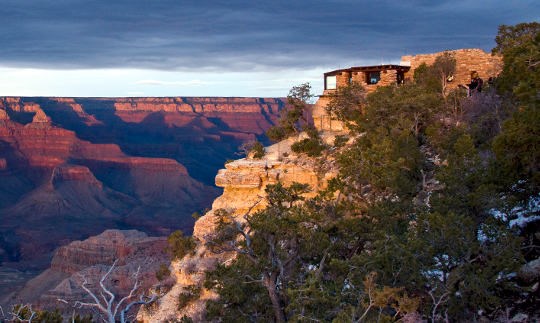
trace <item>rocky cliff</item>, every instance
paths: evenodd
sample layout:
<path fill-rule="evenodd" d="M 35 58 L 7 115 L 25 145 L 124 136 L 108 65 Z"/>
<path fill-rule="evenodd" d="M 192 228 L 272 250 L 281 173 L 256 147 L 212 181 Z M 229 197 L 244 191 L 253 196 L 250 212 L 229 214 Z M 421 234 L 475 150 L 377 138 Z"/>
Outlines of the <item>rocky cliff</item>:
<path fill-rule="evenodd" d="M 333 165 L 333 158 L 323 159 L 315 159 L 297 155 L 291 152 L 290 147 L 296 141 L 305 137 L 301 136 L 297 138 L 292 138 L 265 148 L 265 156 L 261 159 L 246 158 L 227 163 L 224 169 L 220 169 L 215 179 L 216 185 L 224 189 L 223 194 L 214 200 L 211 210 L 196 221 L 193 236 L 197 241 L 197 247 L 193 254 L 171 264 L 171 270 L 176 278 L 176 283 L 170 291 L 158 301 L 158 306 L 149 311 L 141 310 L 138 318 L 146 322 L 160 322 L 180 319 L 185 315 L 190 317 L 197 322 L 204 321 L 205 305 L 207 300 L 214 298 L 215 294 L 211 291 L 202 289 L 200 297 L 178 311 L 178 297 L 192 285 L 201 286 L 206 272 L 214 268 L 217 263 L 226 263 L 235 254 L 215 254 L 206 247 L 206 242 L 210 241 L 215 232 L 216 222 L 215 212 L 220 209 L 225 209 L 231 212 L 237 219 L 242 220 L 242 216 L 248 212 L 255 212 L 265 207 L 265 189 L 268 184 L 273 184 L 280 182 L 287 186 L 294 182 L 309 184 L 312 190 L 307 197 L 316 195 L 318 190 L 325 187 L 328 180 L 336 175 L 336 169 Z M 326 142 L 332 143 L 337 132 L 326 132 L 321 135 Z"/>
<path fill-rule="evenodd" d="M 119 297 L 127 296 L 134 283 L 133 274 L 140 268 L 139 277 L 142 282 L 142 291 L 157 283 L 156 272 L 161 264 L 171 261 L 165 250 L 167 242 L 165 237 L 149 237 L 144 233 L 134 230 L 107 230 L 101 234 L 82 241 L 75 241 L 56 250 L 50 267 L 38 276 L 30 280 L 22 290 L 8 295 L 3 295 L 4 303 L 32 303 L 40 308 L 53 309 L 71 309 L 75 301 L 91 301 L 87 294 L 80 286 L 82 277 L 93 283 L 97 282 L 116 260 L 115 267 L 105 284 Z"/>
<path fill-rule="evenodd" d="M 53 249 L 76 239 L 83 239 L 109 228 L 139 229 L 151 234 L 165 235 L 178 228 L 191 233 L 193 226 L 192 213 L 208 207 L 220 191 L 213 184 L 213 177 L 226 159 L 234 157 L 240 143 L 257 138 L 264 139 L 264 131 L 273 124 L 285 102 L 280 99 L 246 98 L 34 98 L 0 97 L 0 264 L 0 272 L 10 269 L 39 270 L 48 266 Z M 0 295 L 8 287 L 0 281 Z"/>

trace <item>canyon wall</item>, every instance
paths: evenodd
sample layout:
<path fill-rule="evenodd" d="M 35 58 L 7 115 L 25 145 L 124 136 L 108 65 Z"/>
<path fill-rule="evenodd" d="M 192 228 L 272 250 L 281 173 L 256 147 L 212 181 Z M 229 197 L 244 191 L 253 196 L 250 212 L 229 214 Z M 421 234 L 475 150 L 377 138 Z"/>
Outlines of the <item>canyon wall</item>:
<path fill-rule="evenodd" d="M 283 99 L 267 98 L 49 98 L 0 97 L 0 275 L 7 271 L 38 272 L 47 267 L 54 249 L 77 239 L 84 239 L 108 229 L 137 229 L 155 235 L 166 235 L 179 228 L 190 234 L 193 227 L 192 213 L 207 208 L 220 191 L 213 183 L 214 175 L 227 159 L 234 158 L 243 142 L 256 139 L 265 140 L 264 131 L 274 123 L 285 104 Z M 14 287 L 0 282 L 0 293 Z"/>

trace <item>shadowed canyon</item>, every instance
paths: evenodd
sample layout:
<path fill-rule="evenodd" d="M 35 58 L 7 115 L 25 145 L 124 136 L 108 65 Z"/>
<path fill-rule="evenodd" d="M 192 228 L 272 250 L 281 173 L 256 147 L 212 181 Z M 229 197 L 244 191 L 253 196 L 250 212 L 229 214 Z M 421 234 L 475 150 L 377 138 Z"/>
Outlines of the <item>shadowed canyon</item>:
<path fill-rule="evenodd" d="M 214 176 L 227 159 L 237 157 L 238 147 L 244 142 L 257 139 L 264 141 L 264 131 L 274 124 L 286 100 L 271 98 L 211 98 L 181 97 L 159 98 L 84 98 L 2 97 L 0 101 L 0 294 L 4 294 L 49 266 L 53 251 L 60 246 L 98 234 L 107 229 L 136 229 L 154 236 L 163 236 L 178 228 L 189 234 L 193 228 L 192 213 L 207 208 L 220 192 L 214 185 Z"/>

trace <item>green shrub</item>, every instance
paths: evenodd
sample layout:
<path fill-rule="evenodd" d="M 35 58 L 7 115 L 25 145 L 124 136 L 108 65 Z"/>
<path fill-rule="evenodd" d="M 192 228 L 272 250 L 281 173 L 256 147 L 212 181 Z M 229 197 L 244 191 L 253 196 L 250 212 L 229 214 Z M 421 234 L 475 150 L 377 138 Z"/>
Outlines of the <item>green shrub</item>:
<path fill-rule="evenodd" d="M 200 296 L 201 288 L 195 285 L 192 285 L 187 287 L 185 291 L 179 294 L 178 299 L 178 309 L 180 310 L 185 307 L 188 303 L 196 299 Z"/>
<path fill-rule="evenodd" d="M 272 126 L 274 127 L 270 127 L 266 132 L 267 137 L 274 142 L 277 142 L 282 140 L 286 138 L 286 135 L 284 129 L 278 126 Z"/>
<path fill-rule="evenodd" d="M 316 157 L 321 155 L 325 148 L 325 147 L 320 141 L 320 140 L 309 138 L 307 138 L 295 143 L 291 146 L 292 151 L 296 153 L 304 153 L 311 157 Z"/>
<path fill-rule="evenodd" d="M 170 251 L 174 259 L 181 259 L 189 253 L 193 252 L 196 245 L 195 240 L 191 237 L 184 237 L 182 231 L 178 230 L 170 235 L 167 239 L 169 246 L 168 250 Z"/>
<path fill-rule="evenodd" d="M 337 148 L 343 147 L 348 141 L 350 137 L 342 135 L 337 135 L 335 138 L 334 142 L 334 146 Z"/>
<path fill-rule="evenodd" d="M 170 276 L 171 272 L 166 264 L 161 264 L 159 268 L 156 272 L 156 277 L 160 282 Z"/>
<path fill-rule="evenodd" d="M 264 147 L 261 142 L 256 141 L 251 148 L 250 152 L 253 153 L 253 158 L 257 159 L 261 159 L 265 154 Z"/>
<path fill-rule="evenodd" d="M 309 137 L 293 144 L 291 147 L 291 150 L 296 153 L 304 153 L 311 157 L 320 156 L 322 152 L 326 147 L 322 142 L 320 138 L 319 134 L 316 128 L 312 126 L 305 128 L 306 133 Z"/>
<path fill-rule="evenodd" d="M 309 138 L 315 139 L 319 139 L 320 138 L 318 130 L 312 125 L 308 125 L 310 126 L 306 126 L 305 129 L 304 129 Z"/>

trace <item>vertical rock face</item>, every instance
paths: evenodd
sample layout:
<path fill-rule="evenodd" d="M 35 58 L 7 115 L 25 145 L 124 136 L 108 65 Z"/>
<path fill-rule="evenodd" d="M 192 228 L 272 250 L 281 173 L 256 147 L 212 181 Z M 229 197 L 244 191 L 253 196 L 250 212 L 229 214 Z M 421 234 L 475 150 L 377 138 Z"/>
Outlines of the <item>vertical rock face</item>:
<path fill-rule="evenodd" d="M 6 121 L 9 120 L 9 117 L 5 109 L 0 108 L 0 121 L 2 120 Z"/>
<path fill-rule="evenodd" d="M 316 160 L 291 153 L 290 147 L 295 140 L 289 139 L 266 148 L 266 154 L 262 159 L 258 160 L 246 158 L 227 163 L 218 173 L 215 179 L 216 185 L 224 189 L 223 194 L 214 200 L 211 210 L 196 221 L 193 234 L 198 242 L 194 255 L 189 255 L 179 261 L 173 262 L 171 266 L 176 277 L 176 284 L 158 303 L 158 307 L 151 312 L 140 311 L 138 318 L 146 322 L 160 322 L 178 319 L 186 315 L 198 322 L 204 321 L 205 305 L 208 300 L 216 297 L 215 293 L 203 289 L 200 298 L 192 302 L 180 311 L 177 305 L 178 295 L 184 291 L 187 286 L 203 284 L 205 272 L 213 269 L 217 263 L 223 263 L 233 258 L 234 254 L 214 254 L 204 246 L 215 235 L 216 219 L 214 213 L 219 209 L 225 209 L 231 212 L 238 220 L 242 220 L 242 216 L 248 211 L 255 212 L 265 207 L 267 203 L 264 199 L 266 186 L 280 182 L 287 186 L 294 182 L 309 184 L 312 190 L 306 197 L 316 195 L 317 191 L 325 187 L 328 180 L 336 175 L 335 171 L 332 167 L 322 165 Z M 327 133 L 321 136 L 332 143 L 334 137 L 333 133 Z"/>
<path fill-rule="evenodd" d="M 155 235 L 166 235 L 178 228 L 190 233 L 194 224 L 191 213 L 205 209 L 220 192 L 214 185 L 213 178 L 226 159 L 232 158 L 244 141 L 263 137 L 265 130 L 274 123 L 284 105 L 283 99 L 241 98 L 37 98 L 0 97 L 0 262 L 5 268 L 30 269 L 42 269 L 47 266 L 54 249 L 75 239 L 83 239 L 109 228 L 136 228 Z M 0 295 L 8 288 L 0 280 Z"/>

